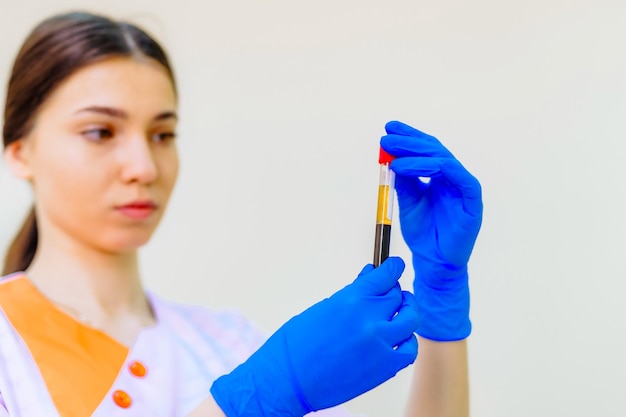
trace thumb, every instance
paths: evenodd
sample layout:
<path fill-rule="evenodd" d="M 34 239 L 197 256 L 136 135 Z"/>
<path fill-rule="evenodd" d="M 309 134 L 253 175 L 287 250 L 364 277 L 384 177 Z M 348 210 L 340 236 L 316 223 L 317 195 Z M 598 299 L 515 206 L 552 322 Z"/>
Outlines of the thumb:
<path fill-rule="evenodd" d="M 405 265 L 404 261 L 398 257 L 390 257 L 375 269 L 371 264 L 366 266 L 355 280 L 352 285 L 357 288 L 362 293 L 366 295 L 384 295 L 397 285 L 399 279 L 404 271 Z"/>
<path fill-rule="evenodd" d="M 375 269 L 374 265 L 372 264 L 369 264 L 365 265 L 359 274 L 358 273 L 357 279 L 363 275 L 367 274 Z"/>

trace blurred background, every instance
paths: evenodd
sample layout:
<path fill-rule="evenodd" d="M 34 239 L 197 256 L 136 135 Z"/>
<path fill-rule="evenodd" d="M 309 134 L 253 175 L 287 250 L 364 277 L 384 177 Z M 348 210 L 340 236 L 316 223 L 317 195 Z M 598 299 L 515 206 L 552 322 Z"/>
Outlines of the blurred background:
<path fill-rule="evenodd" d="M 117 0 L 0 1 L 0 88 L 3 98 L 10 68 L 21 42 L 36 23 L 51 14 L 77 9 L 99 12 L 138 23 L 160 39 L 169 52 L 175 68 L 181 97 L 179 140 L 182 168 L 178 186 L 161 228 L 142 253 L 145 285 L 171 299 L 219 308 L 239 309 L 268 334 L 278 328 L 286 319 L 349 283 L 372 257 L 378 176 L 377 151 L 386 120 L 402 120 L 441 139 L 484 185 L 485 222 L 470 264 L 473 331 L 470 341 L 471 407 L 474 417 L 571 416 L 623 416 L 626 405 L 626 304 L 623 300 L 626 289 L 626 218 L 626 4 L 623 0 L 425 1 L 319 0 L 315 2 L 272 0 L 191 1 Z M 4 252 L 32 202 L 28 186 L 13 178 L 0 163 L 0 248 Z M 346 405 L 351 412 L 370 416 L 401 416 L 412 372 L 406 369 L 392 380 Z M 410 259 L 397 227 L 393 234 L 392 253 Z M 411 270 L 402 279 L 404 288 L 411 288 Z"/>

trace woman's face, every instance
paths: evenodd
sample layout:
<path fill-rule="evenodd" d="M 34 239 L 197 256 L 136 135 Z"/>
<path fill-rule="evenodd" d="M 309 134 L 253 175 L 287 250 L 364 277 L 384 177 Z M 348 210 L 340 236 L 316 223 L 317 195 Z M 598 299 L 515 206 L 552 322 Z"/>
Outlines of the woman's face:
<path fill-rule="evenodd" d="M 177 120 L 176 113 L 177 102 L 172 83 L 164 68 L 154 61 L 121 57 L 107 59 L 82 68 L 62 82 L 42 105 L 36 116 L 33 130 L 12 149 L 7 149 L 19 162 L 21 176 L 30 180 L 33 186 L 38 219 L 42 233 L 69 238 L 99 250 L 113 253 L 131 251 L 148 241 L 162 216 L 175 183 L 178 171 L 178 157 L 174 139 Z"/>

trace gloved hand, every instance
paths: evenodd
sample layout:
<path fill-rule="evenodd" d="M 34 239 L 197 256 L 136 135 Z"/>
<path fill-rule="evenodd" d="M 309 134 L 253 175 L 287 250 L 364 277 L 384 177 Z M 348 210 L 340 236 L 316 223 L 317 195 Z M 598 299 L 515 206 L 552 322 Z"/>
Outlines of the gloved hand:
<path fill-rule="evenodd" d="M 300 417 L 310 412 L 334 406 L 351 399 L 375 387 L 392 377 L 401 369 L 414 362 L 417 354 L 417 341 L 413 333 L 416 327 L 415 301 L 411 293 L 400 290 L 398 280 L 404 269 L 404 262 L 399 258 L 390 258 L 375 270 L 372 265 L 366 266 L 353 283 L 289 320 L 270 337 L 251 357 L 232 372 L 217 379 L 211 389 L 214 399 L 228 417 L 286 416 Z"/>
<path fill-rule="evenodd" d="M 482 222 L 481 185 L 437 139 L 400 122 L 392 121 L 385 126 L 387 134 L 381 138 L 381 147 L 396 158 L 390 165 L 396 176 L 395 186 L 398 198 L 400 224 L 403 237 L 412 252 L 415 273 L 414 292 L 417 301 L 419 322 L 417 334 L 436 341 L 451 341 L 465 339 L 471 333 L 471 323 L 469 317 L 469 293 L 467 264 Z M 430 177 L 429 183 L 423 182 L 420 177 Z"/>

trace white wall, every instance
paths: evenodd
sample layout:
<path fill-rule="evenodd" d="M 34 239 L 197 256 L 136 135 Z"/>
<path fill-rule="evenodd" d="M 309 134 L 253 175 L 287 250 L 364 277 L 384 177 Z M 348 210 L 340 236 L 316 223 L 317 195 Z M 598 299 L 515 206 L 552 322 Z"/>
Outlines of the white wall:
<path fill-rule="evenodd" d="M 376 148 L 386 120 L 401 119 L 438 137 L 451 148 L 484 185 L 485 221 L 471 264 L 473 334 L 470 343 L 472 415 L 484 417 L 573 416 L 622 416 L 626 407 L 626 322 L 626 264 L 621 255 L 626 246 L 626 162 L 626 3 L 622 0 L 439 1 L 363 0 L 300 2 L 282 0 L 210 2 L 98 1 L 0 1 L 0 79 L 6 80 L 10 64 L 28 29 L 50 13 L 78 7 L 130 18 L 151 30 L 169 48 L 180 83 L 182 123 L 180 144 L 183 166 L 178 188 L 163 225 L 143 255 L 146 284 L 171 298 L 220 307 L 238 307 L 264 329 L 271 332 L 287 318 L 350 281 L 372 254 L 377 177 Z M 373 416 L 400 416 L 411 372 L 406 373 L 347 405 L 352 411 Z M 29 204 L 29 191 L 0 167 L 0 244 L 5 248 Z M 396 232 L 393 253 L 408 256 Z"/>

